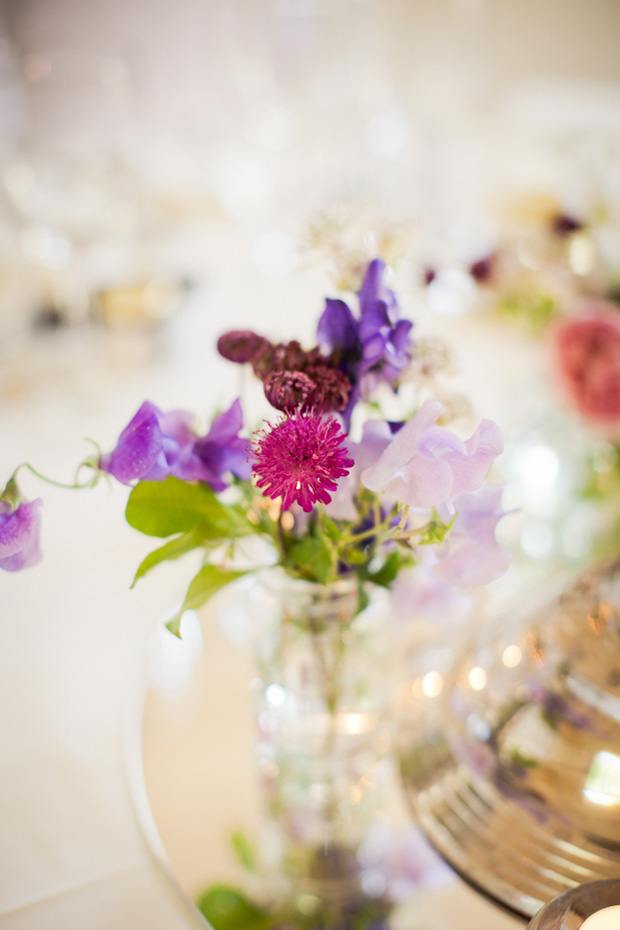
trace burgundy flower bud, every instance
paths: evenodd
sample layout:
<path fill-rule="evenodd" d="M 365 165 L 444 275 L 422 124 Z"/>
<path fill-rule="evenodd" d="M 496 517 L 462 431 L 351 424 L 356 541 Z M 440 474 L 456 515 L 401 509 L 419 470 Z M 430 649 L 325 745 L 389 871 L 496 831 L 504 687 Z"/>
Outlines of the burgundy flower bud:
<path fill-rule="evenodd" d="M 316 383 L 307 375 L 300 371 L 289 371 L 285 370 L 271 373 L 266 378 L 264 384 L 265 395 L 270 404 L 277 409 L 283 411 L 291 411 L 298 407 L 305 407 L 307 399 L 317 388 Z"/>
<path fill-rule="evenodd" d="M 424 269 L 423 276 L 423 281 L 425 286 L 429 286 L 436 278 L 436 272 L 434 268 L 429 266 Z"/>
<path fill-rule="evenodd" d="M 306 370 L 316 384 L 316 389 L 306 398 L 306 404 L 324 412 L 340 411 L 344 409 L 347 403 L 351 388 L 350 380 L 344 373 L 324 363 L 311 366 Z"/>
<path fill-rule="evenodd" d="M 470 265 L 469 270 L 470 275 L 479 283 L 484 283 L 490 279 L 493 271 L 494 260 L 494 256 L 491 255 L 480 259 Z"/>
<path fill-rule="evenodd" d="M 229 361 L 242 364 L 249 362 L 255 363 L 270 347 L 270 343 L 266 338 L 251 331 L 230 331 L 219 338 L 217 344 L 218 353 Z"/>
<path fill-rule="evenodd" d="M 583 229 L 583 223 L 574 217 L 566 214 L 557 214 L 552 220 L 551 229 L 552 227 L 552 232 L 561 237 L 567 237 L 580 230 Z"/>

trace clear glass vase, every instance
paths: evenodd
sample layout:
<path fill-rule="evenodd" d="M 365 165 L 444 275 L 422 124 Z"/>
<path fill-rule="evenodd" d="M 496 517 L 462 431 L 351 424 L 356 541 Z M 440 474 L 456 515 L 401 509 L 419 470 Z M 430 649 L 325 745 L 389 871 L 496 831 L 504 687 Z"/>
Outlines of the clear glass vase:
<path fill-rule="evenodd" d="M 379 588 L 359 593 L 356 579 L 346 578 L 327 586 L 295 580 L 274 569 L 261 576 L 248 598 L 257 676 L 253 682 L 257 727 L 256 753 L 266 822 L 261 843 L 262 859 L 279 893 L 314 896 L 342 911 L 343 905 L 363 898 L 372 870 L 372 852 L 365 841 L 374 819 L 384 813 L 395 778 L 393 716 L 390 712 L 394 679 L 393 649 L 389 629 L 387 592 Z"/>

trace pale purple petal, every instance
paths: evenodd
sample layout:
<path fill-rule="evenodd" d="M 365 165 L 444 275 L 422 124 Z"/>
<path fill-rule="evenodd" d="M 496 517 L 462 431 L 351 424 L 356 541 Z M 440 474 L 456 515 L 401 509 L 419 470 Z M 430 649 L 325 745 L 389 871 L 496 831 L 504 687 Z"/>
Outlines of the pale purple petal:
<path fill-rule="evenodd" d="M 500 429 L 491 421 L 483 420 L 472 437 L 466 442 L 447 429 L 434 425 L 444 409 L 438 402 L 426 401 L 410 421 L 398 432 L 377 463 L 362 474 L 362 483 L 372 491 L 385 493 L 390 499 L 412 507 L 429 508 L 452 499 L 465 491 L 474 490 L 482 484 L 493 460 L 503 449 Z"/>
<path fill-rule="evenodd" d="M 108 473 L 122 483 L 129 484 L 146 476 L 157 464 L 165 470 L 165 462 L 161 458 L 163 451 L 163 435 L 160 423 L 161 411 L 149 401 L 145 401 L 120 436 L 116 446 L 112 452 L 102 455 L 99 462 L 99 468 Z"/>
<path fill-rule="evenodd" d="M 440 580 L 433 571 L 437 563 L 437 557 L 432 546 L 422 548 L 420 562 L 414 567 L 399 574 L 391 587 L 391 601 L 396 617 L 404 622 L 422 621 L 437 627 L 456 626 L 467 618 L 472 608 L 472 597 L 458 591 L 451 585 Z"/>
<path fill-rule="evenodd" d="M 473 435 L 463 445 L 463 449 L 457 448 L 450 449 L 447 453 L 446 458 L 452 471 L 453 479 L 452 497 L 467 491 L 474 491 L 483 483 L 494 460 L 503 450 L 503 438 L 499 426 L 491 420 L 483 419 Z"/>
<path fill-rule="evenodd" d="M 391 441 L 376 463 L 362 473 L 361 480 L 365 487 L 376 493 L 385 492 L 391 499 L 417 507 L 429 507 L 447 497 L 451 487 L 451 479 L 448 466 L 437 467 L 437 463 L 419 454 L 419 446 L 426 433 L 434 424 L 445 409 L 442 405 L 436 402 L 426 401 L 413 418 L 406 423 Z M 417 476 L 413 466 L 413 462 L 417 467 Z M 389 483 L 391 490 L 386 490 Z"/>
<path fill-rule="evenodd" d="M 0 502 L 0 568 L 9 571 L 16 571 L 32 566 L 39 562 L 42 556 L 40 545 L 40 516 L 39 509 L 42 503 L 41 498 L 30 502 L 23 502 L 13 511 L 7 502 Z"/>
<path fill-rule="evenodd" d="M 498 485 L 486 485 L 475 491 L 459 495 L 453 502 L 457 516 L 448 536 L 444 543 L 436 549 L 438 561 L 432 570 L 436 577 L 445 583 L 465 588 L 470 588 L 487 584 L 499 577 L 505 572 L 511 561 L 511 556 L 498 542 L 495 535 L 497 523 L 506 513 L 501 507 L 502 487 Z"/>
<path fill-rule="evenodd" d="M 348 475 L 339 480 L 337 489 L 332 496 L 332 500 L 325 508 L 326 513 L 334 519 L 352 521 L 358 519 L 358 512 L 353 499 L 360 489 L 360 477 L 363 471 L 375 463 L 392 438 L 392 433 L 387 422 L 378 419 L 367 421 L 363 426 L 361 442 L 357 443 L 352 442 L 347 438 L 345 444 L 349 456 L 355 463 Z"/>
<path fill-rule="evenodd" d="M 192 445 L 196 439 L 196 435 L 194 429 L 194 417 L 191 412 L 182 410 L 174 410 L 161 415 L 159 419 L 160 426 L 164 435 L 174 440 L 180 448 Z"/>

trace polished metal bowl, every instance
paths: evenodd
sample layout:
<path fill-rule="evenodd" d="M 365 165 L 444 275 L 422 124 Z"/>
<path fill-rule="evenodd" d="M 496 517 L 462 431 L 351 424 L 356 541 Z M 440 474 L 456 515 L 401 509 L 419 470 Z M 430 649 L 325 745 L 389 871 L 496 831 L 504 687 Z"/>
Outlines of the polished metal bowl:
<path fill-rule="evenodd" d="M 529 918 L 553 897 L 581 883 L 620 877 L 620 559 L 588 571 L 544 605 L 497 627 L 498 635 L 477 635 L 454 664 L 440 696 L 410 704 L 401 732 L 402 773 L 406 792 L 424 831 L 441 855 L 474 887 L 517 914 Z"/>

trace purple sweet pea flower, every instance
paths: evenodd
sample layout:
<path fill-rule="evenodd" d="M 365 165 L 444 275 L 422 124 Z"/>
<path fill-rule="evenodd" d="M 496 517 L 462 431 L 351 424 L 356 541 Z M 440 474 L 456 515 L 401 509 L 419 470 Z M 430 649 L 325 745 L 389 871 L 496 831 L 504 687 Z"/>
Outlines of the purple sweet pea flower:
<path fill-rule="evenodd" d="M 467 491 L 474 491 L 482 485 L 493 461 L 503 450 L 503 440 L 498 426 L 490 420 L 482 420 L 474 434 L 465 442 L 449 430 L 435 425 L 444 408 L 438 402 L 426 401 L 411 420 L 398 431 L 375 465 L 365 470 L 361 477 L 362 483 L 372 491 L 385 494 L 389 498 L 399 503 L 418 508 L 430 508 L 449 501 Z"/>
<path fill-rule="evenodd" d="M 215 491 L 223 490 L 229 485 L 222 478 L 223 474 L 230 472 L 244 481 L 250 477 L 253 465 L 249 460 L 248 441 L 238 436 L 243 423 L 241 404 L 237 398 L 229 409 L 215 418 L 208 433 L 195 443 L 193 451 L 200 464 L 200 480 L 207 481 Z"/>
<path fill-rule="evenodd" d="M 101 456 L 99 462 L 99 468 L 124 484 L 130 484 L 143 478 L 154 468 L 162 470 L 161 478 L 165 477 L 164 435 L 160 426 L 161 411 L 149 401 L 145 401 L 120 436 L 114 450 Z"/>
<path fill-rule="evenodd" d="M 40 518 L 39 509 L 42 502 L 39 498 L 30 502 L 21 502 L 15 509 L 8 500 L 0 500 L 0 568 L 11 572 L 20 570 L 37 564 L 42 557 L 39 538 L 40 526 Z"/>
<path fill-rule="evenodd" d="M 121 434 L 115 449 L 100 458 L 99 467 L 122 483 L 130 485 L 139 480 L 161 481 L 170 475 L 189 481 L 205 481 L 218 492 L 229 486 L 222 476 L 229 471 L 241 478 L 249 478 L 251 467 L 247 460 L 247 441 L 237 435 L 242 425 L 241 403 L 237 399 L 228 410 L 216 417 L 206 437 L 198 438 L 192 427 L 193 416 L 187 411 L 172 411 L 164 414 L 151 402 L 145 401 Z"/>
<path fill-rule="evenodd" d="M 410 332 L 413 325 L 409 320 L 399 320 L 399 309 L 394 292 L 384 284 L 385 264 L 376 258 L 368 267 L 359 295 L 360 317 L 356 318 L 346 303 L 341 300 L 327 299 L 325 309 L 319 321 L 317 334 L 320 348 L 337 361 L 341 369 L 350 379 L 352 386 L 344 416 L 347 426 L 354 406 L 360 396 L 368 398 L 378 383 L 386 382 L 395 388 L 401 371 L 407 366 L 410 360 Z"/>
<path fill-rule="evenodd" d="M 498 542 L 495 536 L 496 524 L 507 513 L 501 509 L 502 486 L 498 485 L 485 485 L 477 490 L 459 495 L 453 502 L 457 516 L 445 541 L 436 550 L 438 561 L 432 572 L 442 582 L 462 588 L 471 588 L 487 584 L 501 576 L 511 562 L 511 556 Z M 448 509 L 445 505 L 438 510 L 443 519 L 449 520 Z"/>

